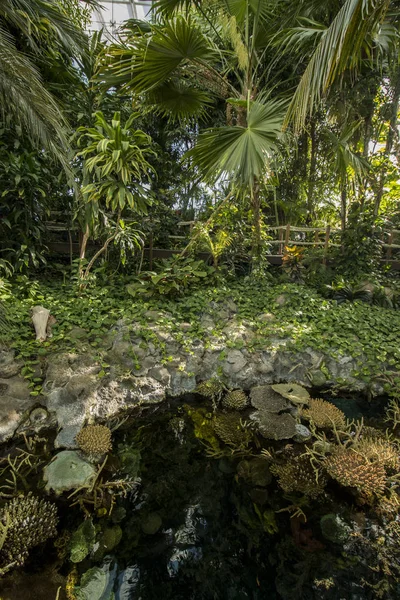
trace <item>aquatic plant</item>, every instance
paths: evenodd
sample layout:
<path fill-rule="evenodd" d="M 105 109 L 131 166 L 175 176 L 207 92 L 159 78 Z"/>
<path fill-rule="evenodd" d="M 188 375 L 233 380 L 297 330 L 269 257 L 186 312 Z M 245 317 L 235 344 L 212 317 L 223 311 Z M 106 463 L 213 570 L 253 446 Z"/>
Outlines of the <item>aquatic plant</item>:
<path fill-rule="evenodd" d="M 243 426 L 238 415 L 234 413 L 228 413 L 226 414 L 219 414 L 214 417 L 213 422 L 213 428 L 218 437 L 226 444 L 238 448 L 247 446 L 250 442 L 252 438 L 251 431 Z"/>
<path fill-rule="evenodd" d="M 387 479 L 384 467 L 381 462 L 373 462 L 363 455 L 351 449 L 343 448 L 338 448 L 335 452 L 326 459 L 324 465 L 330 476 L 339 482 L 342 486 L 354 488 L 368 501 L 370 501 L 377 497 L 381 497 L 384 493 Z"/>
<path fill-rule="evenodd" d="M 77 444 L 81 451 L 88 456 L 91 460 L 98 461 L 101 457 L 112 449 L 111 431 L 107 426 L 101 425 L 88 425 L 80 430 L 76 437 Z"/>
<path fill-rule="evenodd" d="M 248 404 L 248 400 L 246 395 L 244 391 L 239 389 L 237 390 L 232 390 L 226 394 L 222 401 L 222 406 L 227 409 L 240 411 L 245 409 Z"/>
<path fill-rule="evenodd" d="M 271 465 L 270 469 L 273 474 L 277 476 L 279 485 L 286 493 L 295 492 L 299 492 L 312 498 L 319 496 L 323 492 L 327 482 L 326 476 L 322 470 L 314 467 L 308 455 L 301 455 L 297 456 L 293 456 L 283 464 L 275 464 Z"/>
<path fill-rule="evenodd" d="M 48 501 L 34 497 L 30 492 L 28 495 L 15 498 L 7 503 L 0 512 L 0 522 L 2 526 L 2 546 L 0 550 L 0 558 L 1 572 L 4 573 L 16 566 L 20 566 L 24 564 L 32 548 L 55 536 L 57 532 L 58 519 L 56 506 Z"/>
<path fill-rule="evenodd" d="M 301 416 L 312 421 L 317 428 L 332 429 L 334 428 L 339 429 L 346 427 L 346 420 L 343 412 L 333 404 L 322 399 L 310 399 L 308 407 L 302 411 Z"/>

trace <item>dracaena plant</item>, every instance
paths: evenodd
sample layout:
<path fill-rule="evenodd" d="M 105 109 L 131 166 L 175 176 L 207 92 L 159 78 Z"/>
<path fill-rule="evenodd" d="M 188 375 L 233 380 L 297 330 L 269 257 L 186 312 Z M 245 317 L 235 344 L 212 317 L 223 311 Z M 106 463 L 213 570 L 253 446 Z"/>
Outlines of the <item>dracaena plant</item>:
<path fill-rule="evenodd" d="M 261 205 L 260 182 L 269 176 L 284 113 L 284 101 L 280 98 L 272 99 L 266 95 L 262 82 L 265 74 L 265 56 L 268 40 L 266 33 L 271 4 L 268 0 L 242 0 L 238 1 L 177 2 L 169 1 L 156 3 L 156 16 L 152 23 L 129 21 L 124 32 L 124 44 L 107 46 L 97 77 L 104 87 L 116 87 L 125 94 L 131 93 L 145 97 L 147 106 L 151 106 L 153 111 L 174 120 L 185 121 L 203 118 L 212 103 L 217 101 L 226 109 L 226 125 L 200 131 L 197 143 L 185 157 L 197 172 L 209 185 L 227 179 L 237 193 L 252 203 L 254 226 L 253 256 L 258 258 L 261 253 Z"/>
<path fill-rule="evenodd" d="M 81 250 L 81 259 L 84 259 L 87 241 L 98 225 L 97 215 L 103 210 L 111 212 L 115 217 L 115 228 L 112 234 L 108 236 L 102 247 L 95 255 L 95 260 L 105 252 L 109 244 L 119 236 L 123 222 L 121 217 L 124 210 L 128 208 L 140 214 L 146 213 L 151 200 L 151 192 L 146 186 L 152 168 L 147 158 L 155 153 L 150 149 L 151 139 L 144 131 L 133 129 L 133 123 L 139 114 L 133 113 L 126 122 L 122 124 L 120 113 L 117 111 L 109 124 L 101 111 L 95 114 L 95 126 L 90 128 L 82 127 L 78 129 L 77 145 L 82 148 L 76 155 L 78 159 L 83 159 L 83 178 L 82 195 L 84 202 L 84 235 Z M 86 279 L 94 261 L 92 259 L 82 275 Z"/>

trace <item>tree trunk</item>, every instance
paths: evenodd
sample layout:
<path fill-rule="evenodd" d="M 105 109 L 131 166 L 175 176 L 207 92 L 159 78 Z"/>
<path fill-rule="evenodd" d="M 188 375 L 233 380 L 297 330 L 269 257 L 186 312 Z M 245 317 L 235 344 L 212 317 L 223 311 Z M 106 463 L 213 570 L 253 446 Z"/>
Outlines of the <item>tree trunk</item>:
<path fill-rule="evenodd" d="M 92 267 L 94 263 L 107 249 L 110 243 L 114 240 L 118 233 L 120 225 L 119 224 L 121 216 L 121 209 L 117 215 L 116 226 L 115 231 L 113 235 L 108 238 L 107 239 L 102 247 L 95 254 L 90 261 L 83 275 L 83 279 L 87 278 Z"/>
<path fill-rule="evenodd" d="M 392 82 L 393 97 L 392 101 L 391 112 L 389 123 L 389 129 L 387 137 L 384 156 L 388 160 L 390 157 L 392 151 L 395 138 L 397 134 L 397 126 L 400 95 L 400 67 L 398 66 Z M 378 214 L 384 190 L 386 170 L 386 162 L 385 160 L 379 179 L 378 189 L 376 194 L 374 206 L 374 216 L 376 217 Z"/>
<path fill-rule="evenodd" d="M 311 139 L 311 153 L 310 162 L 308 191 L 307 208 L 307 219 L 312 221 L 314 217 L 314 196 L 317 162 L 317 153 L 318 143 L 316 133 L 316 127 L 315 118 L 312 118 L 311 123 L 310 137 Z"/>
<path fill-rule="evenodd" d="M 258 181 L 255 181 L 254 187 L 251 192 L 252 196 L 253 220 L 253 225 L 254 233 L 253 231 L 252 254 L 253 264 L 259 263 L 261 256 L 261 217 L 260 194 L 260 187 Z"/>
<path fill-rule="evenodd" d="M 341 225 L 342 233 L 344 232 L 346 228 L 347 214 L 347 189 L 346 184 L 345 182 L 341 184 Z"/>
<path fill-rule="evenodd" d="M 85 258 L 86 253 L 87 241 L 88 243 L 90 233 L 89 224 L 86 224 L 85 232 L 84 232 L 81 244 L 80 251 L 79 277 L 82 278 L 83 276 L 83 269 L 82 262 Z"/>

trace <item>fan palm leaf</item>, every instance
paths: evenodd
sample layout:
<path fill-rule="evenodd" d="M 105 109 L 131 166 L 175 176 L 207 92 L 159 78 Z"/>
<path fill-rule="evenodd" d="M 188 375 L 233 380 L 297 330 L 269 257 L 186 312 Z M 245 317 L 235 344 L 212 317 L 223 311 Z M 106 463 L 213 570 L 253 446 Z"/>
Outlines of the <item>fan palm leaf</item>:
<path fill-rule="evenodd" d="M 281 130 L 285 106 L 282 101 L 258 101 L 251 103 L 248 113 L 246 126 L 230 126 L 209 129 L 200 134 L 198 141 L 195 147 L 188 152 L 186 156 L 191 159 L 204 178 L 211 183 L 222 177 L 232 177 L 241 185 L 253 187 L 255 180 L 263 176 L 272 154 L 276 147 L 277 139 Z"/>
<path fill-rule="evenodd" d="M 161 24 L 153 25 L 149 36 L 143 36 L 143 32 L 136 27 L 128 38 L 126 46 L 121 48 L 111 46 L 106 56 L 106 68 L 100 72 L 100 78 L 108 85 L 124 85 L 124 91 L 132 91 L 139 93 L 155 88 L 169 79 L 183 63 L 207 61 L 215 57 L 215 53 L 210 46 L 210 42 L 203 34 L 199 26 L 195 24 L 192 18 L 180 15 Z"/>

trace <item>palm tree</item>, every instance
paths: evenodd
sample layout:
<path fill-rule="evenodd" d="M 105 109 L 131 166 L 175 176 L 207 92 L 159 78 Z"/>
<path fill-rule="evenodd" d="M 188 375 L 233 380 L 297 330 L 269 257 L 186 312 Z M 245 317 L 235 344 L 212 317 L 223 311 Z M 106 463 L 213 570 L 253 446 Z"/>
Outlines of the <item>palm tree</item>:
<path fill-rule="evenodd" d="M 393 42 L 398 39 L 397 31 L 400 19 L 397 0 L 345 0 L 340 9 L 328 27 L 324 29 L 314 27 L 312 31 L 305 25 L 303 29 L 303 34 L 308 40 L 313 32 L 318 38 L 318 43 L 309 61 L 288 109 L 285 120 L 286 124 L 293 123 L 296 130 L 300 131 L 304 126 L 308 117 L 330 87 L 346 69 L 356 69 L 367 56 L 372 56 L 377 60 L 390 53 L 393 49 Z M 303 4 L 315 6 L 314 0 L 308 0 Z M 398 44 L 394 55 L 398 56 Z"/>
<path fill-rule="evenodd" d="M 0 103 L 2 111 L 12 115 L 40 145 L 63 162 L 67 168 L 66 154 L 68 147 L 66 128 L 66 122 L 54 98 L 45 87 L 40 71 L 34 61 L 45 58 L 48 44 L 53 44 L 70 56 L 79 55 L 85 50 L 85 35 L 71 20 L 68 14 L 57 0 L 1 0 L 0 5 Z"/>
<path fill-rule="evenodd" d="M 345 123 L 337 134 L 333 133 L 331 130 L 327 130 L 325 135 L 330 146 L 328 153 L 328 157 L 332 162 L 334 172 L 340 195 L 340 209 L 341 227 L 343 233 L 346 228 L 349 191 L 351 183 L 361 182 L 362 178 L 369 166 L 367 161 L 353 150 L 353 142 L 356 132 L 360 125 L 359 121 L 358 123 Z"/>
<path fill-rule="evenodd" d="M 124 32 L 122 45 L 114 45 L 107 49 L 98 77 L 106 87 L 117 86 L 125 93 L 143 94 L 147 105 L 151 105 L 155 111 L 172 119 L 202 118 L 208 107 L 216 101 L 225 106 L 227 121 L 226 126 L 209 128 L 199 134 L 197 144 L 186 155 L 206 182 L 211 183 L 227 179 L 235 186 L 236 190 L 251 199 L 254 218 L 254 232 L 253 255 L 256 260 L 260 257 L 261 243 L 260 181 L 268 176 L 270 164 L 276 149 L 284 112 L 284 100 L 271 99 L 264 93 L 265 59 L 268 43 L 267 26 L 270 4 L 269 0 L 245 0 L 206 2 L 189 2 L 162 0 L 157 3 L 158 12 L 154 23 L 129 22 Z"/>

